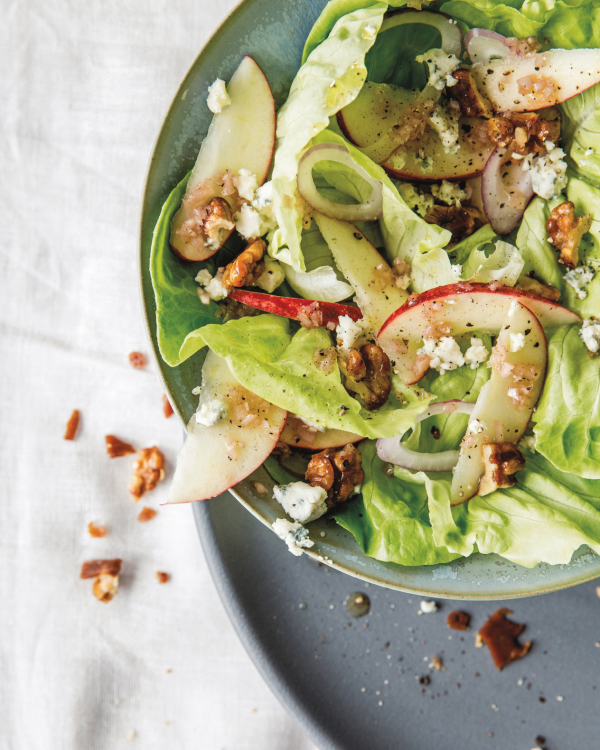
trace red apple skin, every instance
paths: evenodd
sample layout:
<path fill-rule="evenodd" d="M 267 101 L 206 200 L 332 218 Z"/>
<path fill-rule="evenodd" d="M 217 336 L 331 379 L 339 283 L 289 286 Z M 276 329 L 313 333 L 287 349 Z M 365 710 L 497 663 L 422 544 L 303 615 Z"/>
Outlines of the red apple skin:
<path fill-rule="evenodd" d="M 581 322 L 580 317 L 566 308 L 526 291 L 507 286 L 501 286 L 491 289 L 489 284 L 463 282 L 434 288 L 427 291 L 409 300 L 390 316 L 381 328 L 378 334 L 378 341 L 385 350 L 387 344 L 385 337 L 386 332 L 393 333 L 393 327 L 398 318 L 415 307 L 427 302 L 431 302 L 449 297 L 456 297 L 464 294 L 481 293 L 498 296 L 511 297 L 518 300 L 522 305 L 530 309 L 534 315 L 547 319 L 554 311 L 561 322 L 556 325 L 571 324 Z M 412 385 L 418 382 L 427 370 L 411 375 L 400 374 L 407 385 Z M 393 359 L 393 355 L 388 350 L 388 355 Z M 423 317 L 424 326 L 426 321 Z"/>
<path fill-rule="evenodd" d="M 299 314 L 307 310 L 311 305 L 315 306 L 312 311 L 321 311 L 323 318 L 323 326 L 333 322 L 337 327 L 340 317 L 347 315 L 355 322 L 363 317 L 360 309 L 342 304 L 307 300 L 296 298 L 281 297 L 273 295 L 237 289 L 233 289 L 229 294 L 230 298 L 259 310 L 299 321 Z"/>
<path fill-rule="evenodd" d="M 310 443 L 301 436 L 297 431 L 298 423 L 303 424 L 294 416 L 288 413 L 288 419 L 285 427 L 282 433 L 280 440 L 291 447 L 306 451 L 316 452 L 331 448 L 337 448 L 342 447 L 350 443 L 357 443 L 364 439 L 362 436 L 340 430 L 334 429 L 314 433 L 314 441 Z"/>

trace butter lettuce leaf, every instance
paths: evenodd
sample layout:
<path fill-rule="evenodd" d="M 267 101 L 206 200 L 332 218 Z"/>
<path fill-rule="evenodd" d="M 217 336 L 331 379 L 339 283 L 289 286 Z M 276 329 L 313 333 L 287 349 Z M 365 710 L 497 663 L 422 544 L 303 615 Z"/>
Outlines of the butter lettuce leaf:
<path fill-rule="evenodd" d="M 292 335 L 291 324 L 287 319 L 271 315 L 261 315 L 256 317 L 231 320 L 222 325 L 205 326 L 187 337 L 181 356 L 185 358 L 206 345 L 217 355 L 226 359 L 232 373 L 242 385 L 271 403 L 301 416 L 321 426 L 345 430 L 371 438 L 390 437 L 403 432 L 413 426 L 417 415 L 426 409 L 431 398 L 420 389 L 400 386 L 397 381 L 388 402 L 375 412 L 366 411 L 357 400 L 351 397 L 344 388 L 336 359 L 329 374 L 313 362 L 314 352 L 332 347 L 331 335 L 325 328 L 301 329 Z"/>
<path fill-rule="evenodd" d="M 525 262 L 523 273 L 527 274 L 532 272 L 539 281 L 557 287 L 564 295 L 565 287 L 563 278 L 566 268 L 558 264 L 558 254 L 556 250 L 548 241 L 547 233 L 545 225 L 552 209 L 560 200 L 550 202 L 536 196 L 529 204 L 524 213 L 522 221 L 517 234 L 516 244 Z"/>
<path fill-rule="evenodd" d="M 192 263 L 181 260 L 172 252 L 169 243 L 171 221 L 180 204 L 185 192 L 189 174 L 172 190 L 162 209 L 153 234 L 150 263 L 150 272 L 156 301 L 157 335 L 159 350 L 165 362 L 171 366 L 176 366 L 183 360 L 180 356 L 180 350 L 187 334 L 208 324 L 219 324 L 220 320 L 216 315 L 219 309 L 215 301 L 205 306 L 200 300 L 197 293 L 198 286 L 194 279 L 199 270 L 206 268 L 213 269 L 212 262 Z"/>
<path fill-rule="evenodd" d="M 579 326 L 563 326 L 553 334 L 548 343 L 548 366 L 546 384 L 534 415 L 536 440 L 536 450 L 543 455 L 559 469 L 591 479 L 600 479 L 600 357 L 590 357 L 579 335 Z"/>
<path fill-rule="evenodd" d="M 578 175 L 597 184 L 600 182 L 600 83 L 559 105 L 562 115 L 562 136 L 565 150 L 575 164 L 575 170 Z"/>
<path fill-rule="evenodd" d="M 353 534 L 365 554 L 379 560 L 408 566 L 429 565 L 448 562 L 460 556 L 434 544 L 432 529 L 429 520 L 427 492 L 423 486 L 415 483 L 405 484 L 394 480 L 385 473 L 385 465 L 377 456 L 375 443 L 370 441 L 360 444 L 365 474 L 360 498 L 350 500 L 336 508 L 332 515 L 338 523 Z"/>

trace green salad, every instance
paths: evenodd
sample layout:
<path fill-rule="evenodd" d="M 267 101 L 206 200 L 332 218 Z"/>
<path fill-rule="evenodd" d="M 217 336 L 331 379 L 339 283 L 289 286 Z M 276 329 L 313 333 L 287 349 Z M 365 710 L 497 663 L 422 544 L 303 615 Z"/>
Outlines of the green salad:
<path fill-rule="evenodd" d="M 255 59 L 244 57 L 229 82 L 218 79 L 207 90 L 207 106 L 215 114 L 192 171 L 173 187 L 156 225 L 151 260 L 160 353 L 173 368 L 207 346 L 195 412 L 175 472 L 168 502 L 179 503 L 214 497 L 243 480 L 263 464 L 276 482 L 273 492 L 282 514 L 272 527 L 295 555 L 312 546 L 310 522 L 327 513 L 352 534 L 368 557 L 409 566 L 440 564 L 475 552 L 496 554 L 521 565 L 566 564 L 582 544 L 600 553 L 600 13 L 593 0 L 408 2 L 403 1 L 330 0 L 306 40 L 302 62 L 283 105 L 276 111 L 269 82 Z M 261 482 L 252 482 L 257 494 L 270 492 Z"/>

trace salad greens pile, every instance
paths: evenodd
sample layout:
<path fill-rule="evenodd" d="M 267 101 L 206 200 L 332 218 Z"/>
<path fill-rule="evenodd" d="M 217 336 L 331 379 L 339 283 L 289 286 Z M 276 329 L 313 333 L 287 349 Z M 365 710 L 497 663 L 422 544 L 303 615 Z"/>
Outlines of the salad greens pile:
<path fill-rule="evenodd" d="M 332 335 L 325 327 L 304 329 L 284 318 L 268 314 L 224 322 L 217 302 L 200 303 L 195 276 L 202 267 L 213 273 L 241 251 L 243 244 L 232 237 L 214 258 L 198 263 L 183 263 L 169 248 L 170 224 L 185 192 L 187 175 L 169 196 L 157 223 L 152 250 L 151 271 L 156 296 L 159 346 L 165 362 L 175 367 L 205 346 L 226 360 L 233 375 L 246 388 L 272 403 L 325 428 L 349 430 L 368 439 L 359 443 L 365 474 L 361 495 L 335 508 L 333 518 L 354 535 L 364 552 L 379 560 L 413 566 L 443 563 L 474 552 L 495 553 L 524 566 L 566 563 L 583 543 L 600 553 L 600 357 L 590 357 L 576 325 L 557 328 L 548 338 L 548 366 L 545 387 L 533 418 L 535 448 L 525 448 L 526 468 L 518 474 L 517 486 L 450 507 L 451 474 L 417 472 L 395 467 L 392 477 L 376 453 L 374 439 L 413 431 L 405 444 L 413 450 L 434 453 L 459 447 L 469 418 L 462 414 L 442 414 L 415 426 L 415 419 L 431 402 L 455 399 L 474 402 L 491 372 L 484 364 L 475 369 L 461 367 L 441 375 L 432 370 L 415 386 L 407 386 L 395 376 L 388 403 L 371 413 L 345 391 L 337 363 L 328 374 L 310 365 L 315 350 L 332 347 Z M 405 187 L 344 137 L 334 115 L 357 97 L 366 80 L 417 90 L 426 86 L 425 66 L 414 58 L 439 44 L 439 34 L 431 26 L 405 25 L 377 35 L 387 10 L 408 5 L 405 1 L 330 0 L 306 41 L 301 67 L 278 114 L 277 143 L 272 170 L 274 227 L 268 235 L 269 255 L 281 263 L 287 279 L 274 294 L 337 302 L 353 295 L 315 221 L 306 220 L 304 203 L 295 199 L 299 160 L 309 147 L 323 142 L 345 146 L 355 163 L 382 185 L 383 213 L 378 222 L 358 225 L 389 262 L 401 258 L 411 266 L 411 292 L 419 293 L 477 275 L 478 282 L 497 281 L 512 287 L 525 273 L 560 290 L 561 303 L 584 318 L 600 315 L 600 273 L 595 275 L 582 299 L 564 280 L 565 270 L 547 236 L 546 222 L 553 208 L 564 200 L 573 201 L 577 215 L 592 214 L 592 224 L 579 249 L 582 264 L 600 260 L 600 83 L 562 104 L 561 146 L 567 155 L 569 181 L 563 198 L 545 199 L 537 196 L 530 202 L 517 228 L 507 236 L 498 236 L 488 223 L 449 249 L 450 231 L 425 221 L 403 198 Z M 513 0 L 503 4 L 488 0 L 454 0 L 428 5 L 454 18 L 464 32 L 476 26 L 513 37 L 536 37 L 553 47 L 567 49 L 600 47 L 600 8 L 594 0 Z M 323 161 L 315 171 L 315 183 L 322 194 L 339 203 L 360 203 L 369 195 L 370 185 L 340 163 Z M 484 345 L 491 351 L 492 337 L 482 334 Z"/>

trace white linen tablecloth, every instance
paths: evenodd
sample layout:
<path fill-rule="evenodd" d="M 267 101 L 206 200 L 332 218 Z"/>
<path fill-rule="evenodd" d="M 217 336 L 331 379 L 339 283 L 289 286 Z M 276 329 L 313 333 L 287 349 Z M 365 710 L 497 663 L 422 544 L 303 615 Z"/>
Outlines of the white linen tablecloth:
<path fill-rule="evenodd" d="M 162 417 L 161 386 L 151 364 L 140 372 L 128 365 L 128 352 L 148 350 L 139 307 L 136 268 L 139 202 L 148 159 L 162 119 L 177 86 L 204 42 L 233 6 L 232 0 L 98 0 L 86 3 L 75 0 L 3 0 L 0 30 L 0 435 L 0 749 L 5 750 L 114 750 L 118 748 L 228 750 L 307 750 L 312 747 L 263 682 L 238 641 L 220 603 L 199 547 L 190 507 L 163 508 L 165 485 L 135 504 L 127 492 L 132 457 L 109 461 L 104 447 L 104 435 L 111 432 L 141 448 L 155 444 L 164 450 L 171 471 L 182 436 L 177 420 Z M 120 594 L 108 605 L 92 597 L 91 582 L 78 580 L 84 559 L 123 557 Z M 72 409 L 80 408 L 83 422 L 73 443 L 61 439 Z M 94 540 L 85 530 L 91 520 L 108 525 L 108 537 Z M 157 517 L 145 525 L 136 520 L 142 504 L 159 510 Z M 168 584 L 159 586 L 154 575 L 160 569 L 173 576 Z"/>

